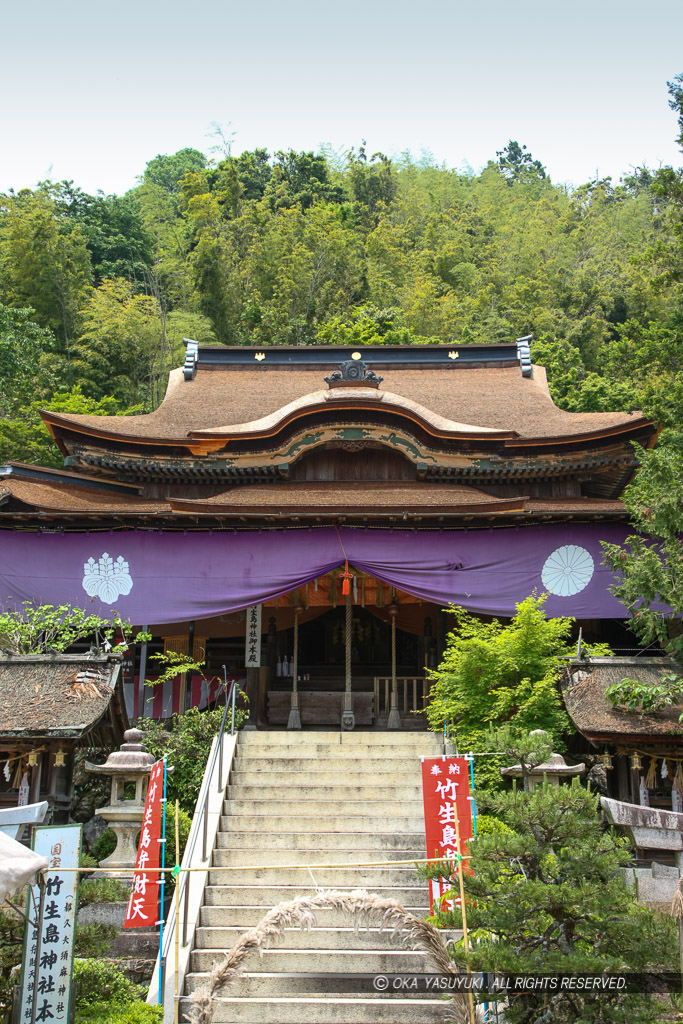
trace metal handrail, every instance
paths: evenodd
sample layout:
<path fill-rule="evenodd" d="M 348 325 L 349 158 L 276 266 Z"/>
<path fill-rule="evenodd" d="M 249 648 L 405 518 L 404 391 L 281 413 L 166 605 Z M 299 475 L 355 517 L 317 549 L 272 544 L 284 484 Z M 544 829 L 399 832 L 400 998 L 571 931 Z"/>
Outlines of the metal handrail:
<path fill-rule="evenodd" d="M 229 707 L 231 711 L 230 735 L 235 735 L 235 714 L 237 693 L 240 689 L 237 680 L 233 679 L 228 690 L 226 665 L 223 665 L 225 704 L 221 722 L 212 756 L 207 766 L 196 806 L 201 806 L 200 817 L 202 824 L 202 860 L 207 861 L 208 827 L 208 809 L 210 790 L 210 783 L 218 757 L 218 779 L 217 792 L 223 788 L 223 741 Z M 178 901 L 183 903 L 183 946 L 187 945 L 187 929 L 191 873 L 183 873 L 182 878 L 176 881 L 180 888 Z M 192 840 L 184 855 L 193 858 L 199 829 L 192 835 Z M 164 961 L 170 948 L 172 930 L 166 930 L 163 954 Z M 180 925 L 176 919 L 175 929 Z"/>

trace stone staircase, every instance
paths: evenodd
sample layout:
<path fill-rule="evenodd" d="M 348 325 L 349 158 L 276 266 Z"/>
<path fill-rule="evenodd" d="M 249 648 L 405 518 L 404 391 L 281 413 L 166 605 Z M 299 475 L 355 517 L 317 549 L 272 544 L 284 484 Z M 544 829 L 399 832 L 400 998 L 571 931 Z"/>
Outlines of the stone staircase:
<path fill-rule="evenodd" d="M 354 864 L 425 857 L 419 756 L 441 755 L 442 738 L 430 733 L 271 731 L 241 732 L 213 859 L 213 868 L 231 865 L 265 865 L 261 870 L 210 873 L 181 1006 L 181 1021 L 189 993 L 205 981 L 207 972 L 249 927 L 253 927 L 276 904 L 319 889 L 360 889 L 395 900 L 420 918 L 429 914 L 427 884 L 417 877 L 414 866 L 308 869 L 307 864 Z M 447 1005 L 438 993 L 394 991 L 375 991 L 372 980 L 378 975 L 433 973 L 424 953 L 408 951 L 379 926 L 356 931 L 352 919 L 335 910 L 320 910 L 312 930 L 287 929 L 285 942 L 262 953 L 249 954 L 239 975 L 221 993 L 214 1006 L 213 1021 L 242 1024 L 431 1024 L 447 1020 Z"/>

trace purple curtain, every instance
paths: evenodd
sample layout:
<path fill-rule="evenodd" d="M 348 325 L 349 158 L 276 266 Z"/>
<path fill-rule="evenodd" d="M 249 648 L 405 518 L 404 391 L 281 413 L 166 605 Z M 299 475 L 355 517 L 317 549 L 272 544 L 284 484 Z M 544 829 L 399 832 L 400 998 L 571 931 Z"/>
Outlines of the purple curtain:
<path fill-rule="evenodd" d="M 351 563 L 395 587 L 443 605 L 456 602 L 475 612 L 512 615 L 516 604 L 534 591 L 550 593 L 546 606 L 549 615 L 570 615 L 580 618 L 625 617 L 625 610 L 608 591 L 613 576 L 602 564 L 600 540 L 622 543 L 628 529 L 615 525 L 573 523 L 516 528 L 420 531 L 399 529 L 313 528 L 253 531 L 178 532 L 126 531 L 68 533 L 0 531 L 0 600 L 5 607 L 23 602 L 78 605 L 107 616 L 114 610 L 134 623 L 171 623 L 223 614 L 286 592 L 335 568 L 347 557 Z"/>

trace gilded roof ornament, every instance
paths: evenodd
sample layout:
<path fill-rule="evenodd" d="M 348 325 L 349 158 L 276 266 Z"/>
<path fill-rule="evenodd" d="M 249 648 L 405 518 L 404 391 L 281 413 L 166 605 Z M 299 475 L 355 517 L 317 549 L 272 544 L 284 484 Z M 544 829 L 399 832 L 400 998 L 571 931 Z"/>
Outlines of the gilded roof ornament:
<path fill-rule="evenodd" d="M 384 378 L 374 373 L 362 359 L 355 359 L 356 353 L 353 358 L 339 363 L 339 369 L 324 378 L 330 388 L 345 386 L 362 386 L 378 388 Z"/>

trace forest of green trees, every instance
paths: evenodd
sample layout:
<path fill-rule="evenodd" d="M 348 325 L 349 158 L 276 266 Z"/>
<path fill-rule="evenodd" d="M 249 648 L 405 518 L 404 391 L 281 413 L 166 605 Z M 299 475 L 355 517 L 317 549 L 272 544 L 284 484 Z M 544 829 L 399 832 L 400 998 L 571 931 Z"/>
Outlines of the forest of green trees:
<path fill-rule="evenodd" d="M 567 410 L 645 410 L 665 425 L 664 443 L 677 446 L 683 434 L 683 169 L 636 169 L 617 184 L 604 178 L 571 190 L 552 183 L 539 160 L 513 140 L 479 173 L 461 173 L 431 163 L 367 153 L 364 145 L 345 154 L 252 151 L 211 160 L 192 148 L 149 160 L 135 188 L 123 195 L 87 194 L 66 181 L 0 194 L 0 463 L 11 459 L 59 465 L 62 460 L 40 424 L 38 409 L 123 414 L 153 409 L 163 397 L 169 369 L 183 362 L 183 337 L 231 345 L 484 343 L 533 334 L 532 358 L 548 368 L 554 399 Z M 683 149 L 683 75 L 668 86 Z"/>

